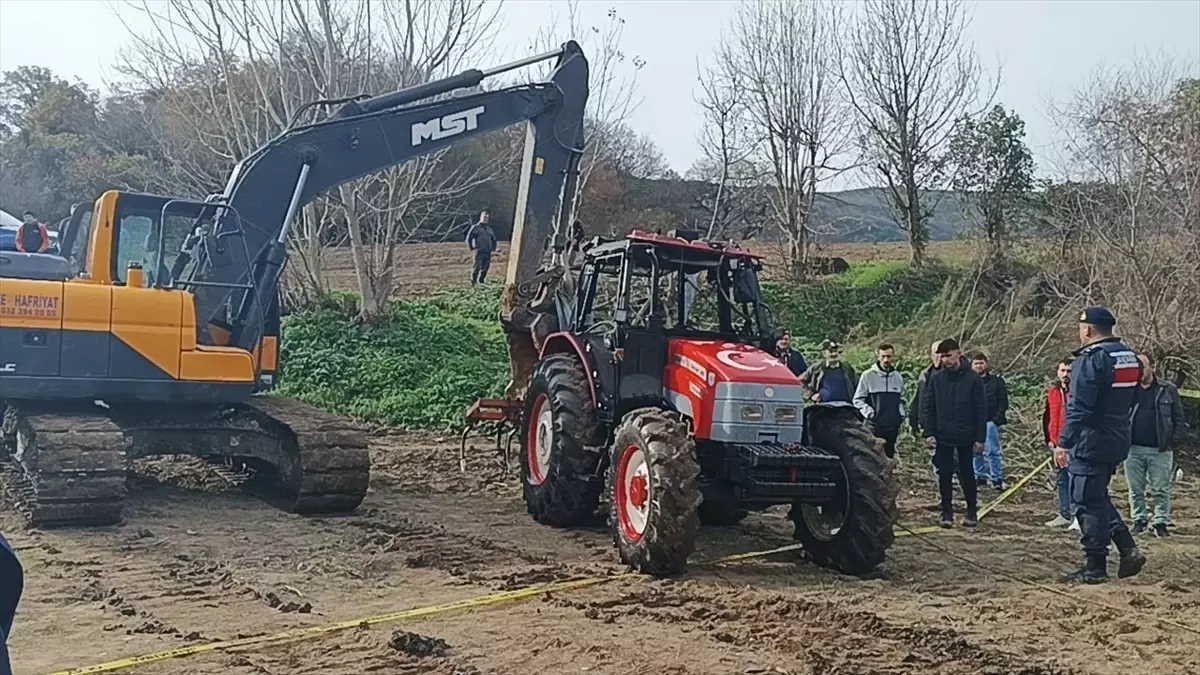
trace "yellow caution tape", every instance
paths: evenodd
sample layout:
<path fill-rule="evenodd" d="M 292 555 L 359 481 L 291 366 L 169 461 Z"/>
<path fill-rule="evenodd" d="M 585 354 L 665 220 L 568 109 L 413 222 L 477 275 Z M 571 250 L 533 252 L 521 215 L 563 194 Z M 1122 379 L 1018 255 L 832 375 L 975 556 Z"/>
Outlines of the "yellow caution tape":
<path fill-rule="evenodd" d="M 1200 399 L 1200 390 L 1180 389 L 1179 394 L 1183 397 L 1191 398 Z"/>
<path fill-rule="evenodd" d="M 266 646 L 278 643 L 310 638 L 355 628 L 483 607 L 525 599 L 549 592 L 574 590 L 594 586 L 611 581 L 641 576 L 630 572 L 607 577 L 597 577 L 573 581 L 555 582 L 533 587 L 471 598 L 443 604 L 416 608 L 368 618 L 345 621 L 328 625 L 292 630 L 269 635 L 213 642 L 117 660 L 111 662 L 52 673 L 51 675 L 80 675 L 109 672 L 129 668 L 137 665 L 184 657 L 207 652 L 237 648 Z"/>
<path fill-rule="evenodd" d="M 317 637 L 355 628 L 493 606 L 532 598 L 546 593 L 576 590 L 599 585 L 612 581 L 644 577 L 640 573 L 628 572 L 616 575 L 550 583 L 528 588 L 485 595 L 442 604 L 415 608 L 373 617 L 345 621 L 322 626 L 289 630 L 275 634 L 219 641 L 126 658 L 100 664 L 51 673 L 48 675 L 83 675 L 121 670 L 144 664 L 185 657 L 208 652 L 241 648 L 270 646 Z M 693 564 L 693 566 L 722 564 L 762 558 L 781 553 L 801 550 L 803 545 L 793 544 L 767 550 L 733 555 Z M 1048 459 L 979 511 L 979 518 L 984 517 L 1013 494 L 1047 466 L 1052 460 Z M 896 534 L 897 537 L 936 533 L 942 531 L 938 526 L 915 529 L 906 529 Z"/>

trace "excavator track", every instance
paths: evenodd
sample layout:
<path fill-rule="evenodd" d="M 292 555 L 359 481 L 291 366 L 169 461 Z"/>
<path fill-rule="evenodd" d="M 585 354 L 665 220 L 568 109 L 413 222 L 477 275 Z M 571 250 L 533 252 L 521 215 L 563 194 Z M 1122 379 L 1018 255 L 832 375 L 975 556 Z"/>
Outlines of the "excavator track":
<path fill-rule="evenodd" d="M 120 428 L 107 415 L 105 410 L 93 404 L 65 405 L 8 402 L 0 427 L 0 445 L 9 456 L 8 492 L 16 508 L 33 527 L 98 526 L 111 525 L 120 522 L 123 502 L 126 492 L 127 440 Z"/>
<path fill-rule="evenodd" d="M 365 497 L 369 482 L 369 458 L 366 432 L 345 419 L 292 399 L 256 395 L 244 403 L 217 407 L 140 406 L 107 410 L 95 405 L 60 405 L 8 403 L 0 430 L 0 460 L 8 455 L 7 492 L 32 527 L 109 525 L 120 521 L 128 467 L 132 458 L 171 454 L 190 454 L 232 468 L 263 499 L 295 514 L 330 514 L 354 511 Z"/>
<path fill-rule="evenodd" d="M 255 396 L 242 406 L 262 428 L 280 440 L 291 462 L 275 464 L 276 476 L 272 486 L 286 509 L 294 513 L 313 514 L 350 512 L 357 508 L 368 490 L 370 464 L 367 433 L 343 418 L 294 399 L 268 396 Z"/>

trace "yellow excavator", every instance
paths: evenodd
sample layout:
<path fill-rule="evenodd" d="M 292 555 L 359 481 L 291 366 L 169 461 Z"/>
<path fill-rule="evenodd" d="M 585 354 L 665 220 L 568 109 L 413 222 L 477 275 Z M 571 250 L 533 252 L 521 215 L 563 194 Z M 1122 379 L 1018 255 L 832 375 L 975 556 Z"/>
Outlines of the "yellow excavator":
<path fill-rule="evenodd" d="M 294 513 L 338 513 L 357 509 L 369 486 L 367 435 L 351 422 L 296 400 L 263 394 L 275 386 L 280 336 L 279 278 L 286 259 L 287 232 L 298 210 L 331 188 L 491 131 L 525 122 L 527 132 L 501 316 L 509 341 L 515 379 L 527 378 L 537 355 L 533 345 L 547 289 L 563 278 L 565 227 L 573 208 L 584 138 L 583 121 L 588 89 L 588 62 L 573 40 L 555 50 L 485 70 L 478 69 L 379 96 L 320 103 L 341 106 L 320 122 L 291 126 L 235 166 L 223 192 L 200 200 L 111 191 L 73 212 L 61 236 L 60 255 L 0 252 L 0 460 L 6 464 L 10 498 L 31 524 L 39 526 L 104 525 L 120 521 L 130 460 L 150 455 L 189 454 L 250 468 L 261 493 Z M 478 87 L 485 78 L 550 59 L 557 60 L 548 80 L 486 91 Z"/>

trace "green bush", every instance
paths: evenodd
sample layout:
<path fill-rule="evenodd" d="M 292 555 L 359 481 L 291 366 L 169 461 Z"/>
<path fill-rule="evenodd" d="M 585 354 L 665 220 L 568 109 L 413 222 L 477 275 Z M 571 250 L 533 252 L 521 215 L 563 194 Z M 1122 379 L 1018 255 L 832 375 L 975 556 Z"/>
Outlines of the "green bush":
<path fill-rule="evenodd" d="M 509 378 L 506 344 L 496 314 L 495 294 L 487 291 L 459 293 L 464 296 L 452 301 L 442 297 L 394 303 L 384 319 L 373 325 L 358 324 L 341 313 L 326 309 L 292 314 L 284 319 L 278 394 L 293 396 L 330 410 L 374 422 L 410 428 L 449 429 L 461 424 L 463 412 L 476 398 L 499 394 Z M 474 318 L 487 314 L 483 310 L 490 303 L 491 319 Z"/>
<path fill-rule="evenodd" d="M 763 283 L 764 294 L 779 323 L 788 328 L 800 344 L 814 346 L 829 337 L 844 343 L 884 333 L 913 321 L 938 295 L 944 285 L 959 272 L 942 266 L 916 270 L 904 264 L 865 264 L 862 272 L 855 272 L 857 266 L 853 266 L 847 278 L 811 283 L 792 288 L 775 282 Z"/>

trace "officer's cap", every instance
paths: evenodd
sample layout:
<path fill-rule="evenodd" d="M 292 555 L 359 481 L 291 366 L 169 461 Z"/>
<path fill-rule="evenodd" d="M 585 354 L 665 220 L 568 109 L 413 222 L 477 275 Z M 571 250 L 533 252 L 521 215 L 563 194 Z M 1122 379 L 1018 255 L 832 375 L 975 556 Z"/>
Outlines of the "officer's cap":
<path fill-rule="evenodd" d="M 1107 329 L 1111 329 L 1115 324 L 1116 320 L 1111 311 L 1104 307 L 1088 307 L 1080 315 L 1079 322 L 1088 324 Z"/>

